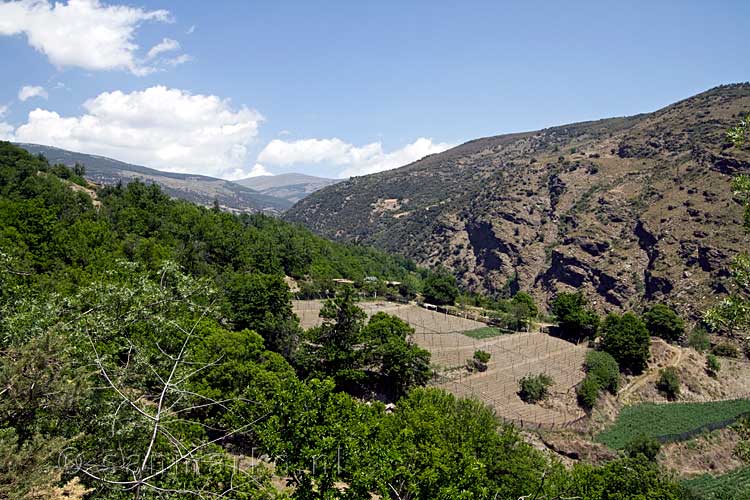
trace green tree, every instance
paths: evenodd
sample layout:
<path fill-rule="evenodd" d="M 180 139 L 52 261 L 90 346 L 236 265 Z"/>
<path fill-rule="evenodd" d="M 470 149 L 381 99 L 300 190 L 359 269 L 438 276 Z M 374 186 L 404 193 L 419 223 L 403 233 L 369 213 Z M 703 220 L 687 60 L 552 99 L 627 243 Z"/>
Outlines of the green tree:
<path fill-rule="evenodd" d="M 622 315 L 612 313 L 606 317 L 603 328 L 602 350 L 612 355 L 622 370 L 637 374 L 641 373 L 646 368 L 650 353 L 650 340 L 649 333 L 644 323 L 633 312 L 628 312 Z"/>
<path fill-rule="evenodd" d="M 646 312 L 643 316 L 644 321 L 651 336 L 662 338 L 670 342 L 675 342 L 681 339 L 684 334 L 684 322 L 673 309 L 666 305 L 662 304 L 656 304 Z"/>
<path fill-rule="evenodd" d="M 575 293 L 561 293 L 556 296 L 552 304 L 552 311 L 557 319 L 560 331 L 563 337 L 577 341 L 587 338 L 593 338 L 596 334 L 598 330 L 600 320 L 596 312 L 587 307 L 587 300 L 581 292 Z"/>
<path fill-rule="evenodd" d="M 298 346 L 301 330 L 292 312 L 290 290 L 280 276 L 258 273 L 234 273 L 228 279 L 225 286 L 226 305 L 225 312 L 237 330 L 252 329 L 263 337 L 268 348 L 283 355 L 287 359 L 293 359 Z"/>
<path fill-rule="evenodd" d="M 357 306 L 354 292 L 351 287 L 346 287 L 333 299 L 327 300 L 321 309 L 320 316 L 324 320 L 323 324 L 307 331 L 301 362 L 307 373 L 312 376 L 324 377 L 328 376 L 333 378 L 339 388 L 353 388 L 366 377 L 362 369 L 365 358 L 365 351 L 361 348 L 362 332 L 366 317 L 365 312 Z"/>
<path fill-rule="evenodd" d="M 414 334 L 414 329 L 401 319 L 383 312 L 379 312 L 370 318 L 369 323 L 362 329 L 362 335 L 366 356 L 365 365 L 377 371 L 382 378 L 381 388 L 395 398 L 405 395 L 410 388 L 424 385 L 428 382 L 432 375 L 429 365 L 430 359 L 430 353 L 414 344 L 409 337 Z"/>
<path fill-rule="evenodd" d="M 428 303 L 439 305 L 450 305 L 454 304 L 459 292 L 456 283 L 455 277 L 445 272 L 437 272 L 429 275 L 424 281 L 422 291 L 423 296 Z"/>
<path fill-rule="evenodd" d="M 512 313 L 516 320 L 519 326 L 528 327 L 533 319 L 537 317 L 539 311 L 537 306 L 532 297 L 527 293 L 523 292 L 519 292 L 510 300 Z"/>

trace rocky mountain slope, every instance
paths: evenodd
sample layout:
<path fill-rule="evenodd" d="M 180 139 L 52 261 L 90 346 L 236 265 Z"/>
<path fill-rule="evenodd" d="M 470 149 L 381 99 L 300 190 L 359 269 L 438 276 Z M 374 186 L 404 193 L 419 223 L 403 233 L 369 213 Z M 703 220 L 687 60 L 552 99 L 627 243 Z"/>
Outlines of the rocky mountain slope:
<path fill-rule="evenodd" d="M 236 181 L 236 183 L 257 191 L 265 195 L 288 200 L 290 203 L 294 203 L 314 192 L 341 181 L 340 180 L 324 178 L 298 173 L 286 173 L 284 174 L 252 177 Z"/>
<path fill-rule="evenodd" d="M 159 184 L 171 197 L 183 199 L 206 206 L 212 205 L 215 199 L 227 209 L 237 212 L 265 212 L 271 214 L 278 214 L 291 206 L 293 202 L 264 194 L 233 182 L 207 176 L 166 172 L 126 163 L 100 156 L 74 152 L 48 146 L 33 144 L 17 144 L 33 154 L 42 154 L 52 163 L 60 163 L 72 167 L 77 163 L 85 166 L 87 179 L 99 184 L 115 184 L 120 181 L 127 183 L 137 178 L 144 182 Z"/>
<path fill-rule="evenodd" d="M 741 206 L 731 193 L 730 181 L 733 174 L 750 171 L 750 151 L 730 146 L 724 132 L 738 121 L 740 114 L 750 112 L 750 83 L 718 87 L 649 114 L 572 124 L 543 130 L 478 139 L 395 170 L 351 179 L 316 192 L 295 205 L 284 217 L 304 224 L 325 236 L 366 243 L 414 258 L 419 264 L 448 266 L 466 287 L 497 293 L 520 287 L 547 301 L 558 290 L 583 289 L 601 310 L 619 310 L 652 301 L 665 301 L 696 317 L 705 303 L 714 302 L 724 290 L 730 259 L 739 249 L 748 249 L 748 240 L 741 230 Z"/>

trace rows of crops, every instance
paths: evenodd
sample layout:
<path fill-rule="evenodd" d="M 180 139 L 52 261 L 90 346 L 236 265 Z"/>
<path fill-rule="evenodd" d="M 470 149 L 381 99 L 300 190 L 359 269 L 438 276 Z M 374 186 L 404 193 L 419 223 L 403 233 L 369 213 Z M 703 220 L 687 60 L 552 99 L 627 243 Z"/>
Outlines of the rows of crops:
<path fill-rule="evenodd" d="M 745 467 L 719 476 L 715 476 L 708 474 L 684 481 L 684 485 L 700 499 L 709 500 L 728 498 L 750 498 L 750 467 Z M 748 496 L 740 496 L 744 494 Z"/>
<path fill-rule="evenodd" d="M 488 327 L 481 327 L 476 329 L 463 332 L 463 334 L 472 338 L 479 339 L 491 338 L 502 335 L 508 333 L 500 329 L 501 328 L 486 326 Z"/>
<path fill-rule="evenodd" d="M 622 449 L 635 437 L 642 434 L 666 441 L 677 441 L 690 438 L 692 432 L 716 425 L 720 426 L 732 423 L 734 419 L 750 411 L 750 400 L 746 399 L 700 403 L 680 403 L 664 404 L 646 403 L 623 408 L 615 424 L 597 436 L 596 440 L 614 449 Z"/>

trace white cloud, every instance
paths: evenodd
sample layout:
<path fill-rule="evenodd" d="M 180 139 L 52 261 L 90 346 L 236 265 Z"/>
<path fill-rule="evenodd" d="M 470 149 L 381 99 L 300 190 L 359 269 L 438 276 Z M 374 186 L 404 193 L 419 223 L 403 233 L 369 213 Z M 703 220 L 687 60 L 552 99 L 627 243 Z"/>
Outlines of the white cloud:
<path fill-rule="evenodd" d="M 163 53 L 173 51 L 179 50 L 181 46 L 178 41 L 168 38 L 164 38 L 161 42 L 156 45 L 149 50 L 147 55 L 147 59 L 152 59 Z"/>
<path fill-rule="evenodd" d="M 7 140 L 9 141 L 13 139 L 13 128 L 10 124 L 0 121 L 0 140 Z M 7 114 L 8 108 L 6 105 L 0 105 L 0 120 Z"/>
<path fill-rule="evenodd" d="M 228 101 L 213 95 L 194 95 L 181 90 L 158 86 L 127 94 L 119 91 L 103 93 L 83 103 L 86 113 L 80 116 L 64 117 L 53 111 L 37 108 L 29 113 L 27 122 L 15 129 L 15 141 L 40 143 L 77 151 L 113 157 L 120 160 L 170 171 L 193 173 L 223 177 L 231 176 L 246 165 L 247 147 L 255 138 L 263 118 L 257 111 L 243 107 L 234 110 Z"/>
<path fill-rule="evenodd" d="M 139 46 L 133 41 L 135 32 L 141 23 L 148 21 L 167 22 L 171 21 L 169 12 L 165 10 L 150 11 L 121 5 L 104 5 L 98 0 L 70 0 L 66 3 L 60 2 L 51 3 L 47 0 L 17 0 L 0 3 L 0 35 L 11 36 L 21 34 L 26 35 L 29 45 L 47 56 L 51 63 L 59 67 L 73 66 L 91 70 L 102 70 L 125 69 L 139 76 L 153 72 L 155 68 L 145 65 L 135 56 Z"/>
<path fill-rule="evenodd" d="M 192 61 L 193 57 L 187 54 L 182 54 L 176 57 L 166 60 L 165 63 L 173 67 Z"/>
<path fill-rule="evenodd" d="M 186 35 L 190 35 L 194 33 L 196 28 L 196 26 L 195 25 L 191 25 L 185 32 Z"/>
<path fill-rule="evenodd" d="M 40 97 L 46 99 L 48 98 L 48 93 L 43 87 L 39 86 L 23 86 L 18 93 L 18 99 L 22 102 L 34 97 Z"/>
<path fill-rule="evenodd" d="M 455 145 L 447 143 L 436 143 L 428 138 L 420 138 L 402 148 L 389 152 L 384 151 L 382 142 L 375 142 L 358 147 L 336 138 L 330 139 L 306 139 L 294 141 L 273 140 L 258 154 L 258 161 L 273 165 L 287 166 L 297 164 L 307 165 L 320 163 L 344 167 L 339 176 L 343 178 L 358 175 L 364 175 L 391 169 L 405 165 L 431 154 L 442 152 Z"/>
<path fill-rule="evenodd" d="M 247 175 L 247 177 L 272 176 L 275 175 L 267 170 L 262 164 L 256 163 L 251 170 Z"/>

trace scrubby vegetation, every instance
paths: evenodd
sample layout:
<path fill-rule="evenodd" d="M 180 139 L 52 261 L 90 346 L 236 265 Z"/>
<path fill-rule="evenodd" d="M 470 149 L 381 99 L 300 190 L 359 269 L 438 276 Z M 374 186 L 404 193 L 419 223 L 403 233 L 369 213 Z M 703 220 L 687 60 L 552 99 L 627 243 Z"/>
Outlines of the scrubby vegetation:
<path fill-rule="evenodd" d="M 593 351 L 587 354 L 584 366 L 586 372 L 586 376 L 576 389 L 577 398 L 580 405 L 585 409 L 589 410 L 593 408 L 601 392 L 606 390 L 615 395 L 619 387 L 620 372 L 617 362 L 609 353 L 601 351 Z"/>
<path fill-rule="evenodd" d="M 523 376 L 519 382 L 519 396 L 523 401 L 532 404 L 545 400 L 549 394 L 549 388 L 554 382 L 552 378 L 548 375 L 543 373 L 541 374 Z"/>
<path fill-rule="evenodd" d="M 659 371 L 659 378 L 656 384 L 657 389 L 670 400 L 674 400 L 678 398 L 680 394 L 680 385 L 679 375 L 675 367 L 667 367 Z"/>
<path fill-rule="evenodd" d="M 684 334 L 684 322 L 673 309 L 666 305 L 662 304 L 657 304 L 652 307 L 642 316 L 650 335 L 655 337 L 659 337 L 670 342 L 676 342 L 680 340 Z"/>

